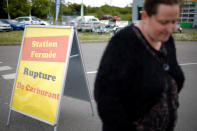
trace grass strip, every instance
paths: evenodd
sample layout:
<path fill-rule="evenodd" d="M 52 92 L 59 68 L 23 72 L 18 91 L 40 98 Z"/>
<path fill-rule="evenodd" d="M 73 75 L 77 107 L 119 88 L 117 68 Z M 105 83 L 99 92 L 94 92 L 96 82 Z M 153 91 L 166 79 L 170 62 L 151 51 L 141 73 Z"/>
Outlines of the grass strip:
<path fill-rule="evenodd" d="M 0 45 L 13 44 L 20 44 L 22 42 L 23 32 L 24 31 L 12 31 L 8 32 L 0 32 Z M 109 33 L 102 33 L 102 34 L 91 32 L 78 32 L 78 34 L 79 40 L 84 41 L 107 41 L 111 38 L 111 34 Z M 173 36 L 175 40 L 180 41 L 186 41 L 197 40 L 197 32 L 185 32 L 181 33 L 173 33 Z"/>
<path fill-rule="evenodd" d="M 21 43 L 23 35 L 23 31 L 11 31 L 9 32 L 0 32 L 0 44 L 10 44 L 11 43 L 16 44 Z"/>
<path fill-rule="evenodd" d="M 182 33 L 173 33 L 173 38 L 174 36 L 175 40 L 180 41 L 186 41 L 187 40 L 188 41 L 197 40 L 197 32 L 184 32 Z"/>

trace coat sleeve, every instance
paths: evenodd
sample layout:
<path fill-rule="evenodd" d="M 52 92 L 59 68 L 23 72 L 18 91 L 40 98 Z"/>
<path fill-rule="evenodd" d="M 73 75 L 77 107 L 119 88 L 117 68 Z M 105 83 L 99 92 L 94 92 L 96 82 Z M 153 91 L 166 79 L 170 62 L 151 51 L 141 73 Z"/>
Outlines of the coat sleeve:
<path fill-rule="evenodd" d="M 172 56 L 170 59 L 171 67 L 172 67 L 174 68 L 170 68 L 170 75 L 173 76 L 173 77 L 175 80 L 178 86 L 178 92 L 180 92 L 183 87 L 183 86 L 185 79 L 184 74 L 179 64 L 178 64 L 176 52 L 176 48 L 174 42 L 174 40 L 171 36 L 171 44 L 170 42 L 171 47 L 170 54 L 171 52 Z"/>
<path fill-rule="evenodd" d="M 133 70 L 135 70 L 135 64 L 131 64 L 136 62 L 131 62 L 133 58 L 130 54 L 132 51 L 126 43 L 128 43 L 127 42 L 123 40 L 121 41 L 114 38 L 109 43 L 107 47 L 101 60 L 100 64 L 96 78 L 95 83 L 94 95 L 97 105 L 98 112 L 101 119 L 103 123 L 104 128 L 110 128 L 107 130 L 111 130 L 115 131 L 120 129 L 122 130 L 126 127 L 131 126 L 131 123 L 129 123 L 129 119 L 123 107 L 121 97 L 123 89 L 124 91 L 125 81 L 130 78 L 128 78 L 128 68 L 131 75 Z"/>

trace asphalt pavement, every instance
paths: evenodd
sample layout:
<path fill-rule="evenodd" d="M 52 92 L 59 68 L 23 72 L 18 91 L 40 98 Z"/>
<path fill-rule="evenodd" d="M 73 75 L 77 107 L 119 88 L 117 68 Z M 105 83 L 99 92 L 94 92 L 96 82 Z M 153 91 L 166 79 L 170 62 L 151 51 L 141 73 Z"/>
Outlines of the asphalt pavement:
<path fill-rule="evenodd" d="M 9 104 L 13 86 L 14 78 L 20 50 L 20 45 L 16 46 L 0 46 L 0 131 L 53 131 L 53 127 L 44 123 L 34 119 L 15 112 L 12 112 L 9 126 L 6 126 L 8 115 Z M 197 41 L 185 41 L 183 42 L 176 42 L 178 60 L 184 72 L 186 77 L 186 81 L 183 89 L 179 97 L 180 101 L 179 116 L 178 123 L 175 131 L 197 131 L 197 112 L 197 103 L 196 105 L 197 95 L 196 96 L 197 88 L 196 89 L 197 82 L 197 45 Z M 95 114 L 93 117 L 91 108 L 90 103 L 85 101 L 69 97 L 64 96 L 62 100 L 60 112 L 60 117 L 58 125 L 58 131 L 101 131 L 101 122 L 97 114 L 96 107 L 94 100 L 92 98 L 94 112 Z M 95 43 L 81 44 L 83 54 L 84 62 L 86 68 L 90 90 L 92 95 L 94 81 L 98 65 L 103 52 L 107 44 L 108 43 Z"/>

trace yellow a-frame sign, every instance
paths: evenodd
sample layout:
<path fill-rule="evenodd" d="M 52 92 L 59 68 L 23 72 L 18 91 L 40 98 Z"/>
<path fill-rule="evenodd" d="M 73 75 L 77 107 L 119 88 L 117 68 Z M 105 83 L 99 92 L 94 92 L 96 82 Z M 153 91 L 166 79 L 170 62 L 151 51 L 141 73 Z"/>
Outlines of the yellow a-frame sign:
<path fill-rule="evenodd" d="M 23 40 L 20 53 L 19 60 L 17 68 L 17 75 L 14 83 L 13 88 L 10 104 L 10 109 L 9 111 L 7 125 L 9 124 L 10 116 L 12 110 L 54 126 L 56 131 L 58 123 L 62 95 L 66 94 L 65 95 L 89 101 L 93 112 L 93 109 L 91 101 L 91 97 L 85 71 L 85 67 L 83 63 L 82 53 L 81 51 L 77 34 L 73 27 L 53 26 L 48 27 L 44 26 L 27 26 L 24 32 Z M 77 80 L 80 85 L 75 85 Z"/>

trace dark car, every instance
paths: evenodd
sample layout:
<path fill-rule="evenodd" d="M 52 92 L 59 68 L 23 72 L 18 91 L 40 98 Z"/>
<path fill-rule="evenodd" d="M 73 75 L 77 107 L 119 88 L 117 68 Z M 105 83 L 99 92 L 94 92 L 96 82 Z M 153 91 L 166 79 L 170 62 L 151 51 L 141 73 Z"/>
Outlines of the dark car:
<path fill-rule="evenodd" d="M 121 18 L 118 16 L 117 16 L 106 15 L 102 16 L 100 20 L 104 20 L 117 21 L 121 21 Z"/>
<path fill-rule="evenodd" d="M 20 23 L 14 20 L 4 19 L 2 19 L 2 21 L 8 24 L 10 24 L 10 25 L 13 29 L 14 30 L 23 30 L 25 28 L 25 24 L 24 23 Z"/>

